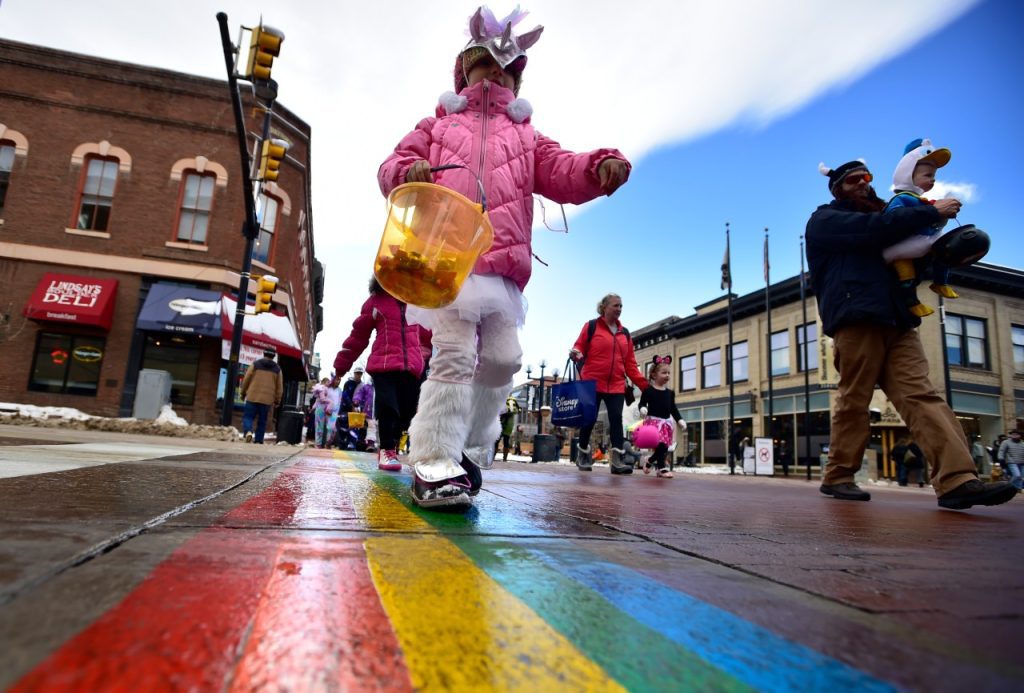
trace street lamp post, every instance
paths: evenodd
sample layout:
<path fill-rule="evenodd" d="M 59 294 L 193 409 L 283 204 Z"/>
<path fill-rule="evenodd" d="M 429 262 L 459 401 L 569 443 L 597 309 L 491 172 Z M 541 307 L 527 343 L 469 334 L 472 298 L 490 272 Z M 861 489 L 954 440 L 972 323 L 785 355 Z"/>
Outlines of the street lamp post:
<path fill-rule="evenodd" d="M 532 370 L 533 370 L 531 365 L 527 365 L 525 369 L 528 378 L 527 387 L 527 402 L 526 411 L 528 412 L 532 409 L 530 396 L 531 394 L 531 388 L 535 397 L 535 388 L 533 388 L 532 379 Z"/>
<path fill-rule="evenodd" d="M 540 372 L 540 396 L 538 400 L 538 406 L 537 410 L 538 418 L 538 427 L 537 431 L 538 435 L 542 435 L 543 433 L 542 409 L 544 397 L 544 386 L 545 382 L 544 377 L 544 369 L 547 367 L 546 360 L 541 360 L 539 364 Z"/>

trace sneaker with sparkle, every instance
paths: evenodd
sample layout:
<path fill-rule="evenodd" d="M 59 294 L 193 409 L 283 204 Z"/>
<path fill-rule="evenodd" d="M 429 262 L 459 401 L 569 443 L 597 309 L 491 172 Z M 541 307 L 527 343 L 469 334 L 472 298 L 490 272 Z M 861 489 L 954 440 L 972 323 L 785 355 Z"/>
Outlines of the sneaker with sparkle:
<path fill-rule="evenodd" d="M 472 504 L 470 496 L 471 484 L 467 476 L 463 475 L 439 481 L 432 482 L 422 479 L 419 475 L 414 473 L 411 491 L 413 502 L 421 507 L 432 508 L 450 506 L 468 506 Z"/>
<path fill-rule="evenodd" d="M 402 465 L 399 459 L 397 451 L 392 449 L 386 450 L 383 449 L 378 451 L 378 469 L 386 471 L 402 471 Z"/>

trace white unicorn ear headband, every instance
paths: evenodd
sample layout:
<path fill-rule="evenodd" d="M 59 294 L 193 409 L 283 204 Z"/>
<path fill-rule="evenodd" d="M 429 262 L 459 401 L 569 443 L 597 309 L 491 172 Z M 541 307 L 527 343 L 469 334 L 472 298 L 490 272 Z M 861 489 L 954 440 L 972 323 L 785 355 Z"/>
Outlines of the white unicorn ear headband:
<path fill-rule="evenodd" d="M 538 26 L 527 32 L 517 36 L 512 33 L 512 28 L 522 20 L 529 12 L 520 10 L 518 4 L 513 12 L 499 21 L 487 6 L 480 6 L 470 18 L 468 32 L 471 38 L 462 51 L 475 47 L 485 48 L 503 69 L 507 69 L 512 63 L 521 58 L 523 64 L 516 66 L 520 72 L 525 64 L 527 50 L 536 43 L 543 31 L 543 26 Z"/>

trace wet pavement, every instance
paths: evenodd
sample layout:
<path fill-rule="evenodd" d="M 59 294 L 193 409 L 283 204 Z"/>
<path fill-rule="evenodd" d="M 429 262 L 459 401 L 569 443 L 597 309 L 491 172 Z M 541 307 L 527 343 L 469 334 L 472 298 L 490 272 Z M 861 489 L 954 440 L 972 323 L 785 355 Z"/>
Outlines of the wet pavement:
<path fill-rule="evenodd" d="M 471 510 L 462 513 L 421 511 L 408 501 L 409 473 L 379 472 L 371 454 L 80 432 L 40 438 L 32 430 L 0 426 L 0 452 L 0 471 L 24 458 L 39 462 L 47 449 L 55 469 L 65 459 L 93 464 L 0 477 L 0 689 L 19 691 L 88 690 L 509 690 L 850 690 L 1021 690 L 1024 668 L 1016 653 L 1024 636 L 1024 496 L 1002 507 L 941 511 L 927 488 L 878 488 L 871 503 L 841 502 L 819 495 L 815 481 L 681 474 L 674 479 L 612 476 L 601 466 L 588 475 L 564 465 L 497 464 Z"/>

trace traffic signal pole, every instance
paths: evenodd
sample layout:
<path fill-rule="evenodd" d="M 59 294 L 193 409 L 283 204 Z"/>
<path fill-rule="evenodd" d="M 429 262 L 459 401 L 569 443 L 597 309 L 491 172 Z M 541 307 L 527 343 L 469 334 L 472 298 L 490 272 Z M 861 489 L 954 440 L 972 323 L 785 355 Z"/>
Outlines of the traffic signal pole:
<path fill-rule="evenodd" d="M 232 422 L 237 381 L 239 369 L 239 356 L 241 347 L 247 296 L 252 264 L 252 253 L 258 230 L 252 181 L 250 174 L 251 167 L 241 98 L 235 73 L 234 50 L 229 34 L 226 13 L 221 12 L 217 14 L 234 113 L 236 130 L 239 143 L 245 216 L 242 231 L 245 242 L 233 328 L 232 341 L 225 385 L 221 424 L 229 427 Z M 271 111 L 269 104 L 266 109 L 263 127 L 263 139 L 269 138 Z"/>

